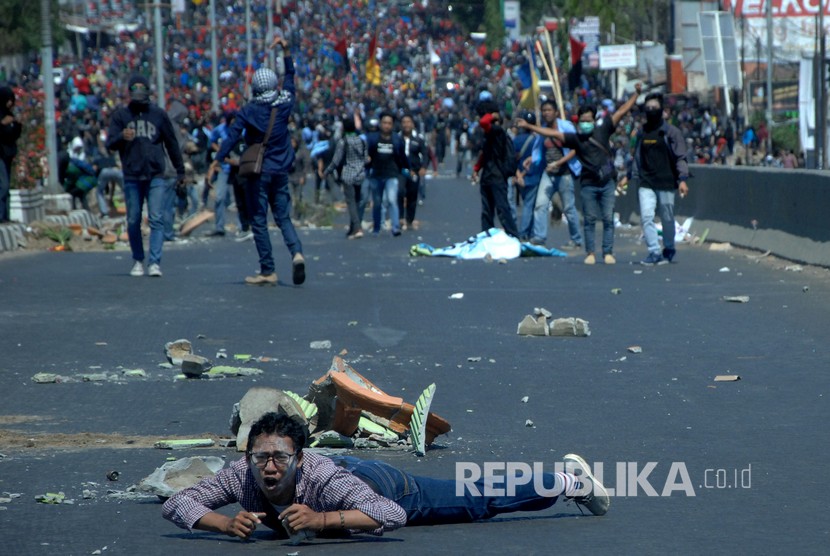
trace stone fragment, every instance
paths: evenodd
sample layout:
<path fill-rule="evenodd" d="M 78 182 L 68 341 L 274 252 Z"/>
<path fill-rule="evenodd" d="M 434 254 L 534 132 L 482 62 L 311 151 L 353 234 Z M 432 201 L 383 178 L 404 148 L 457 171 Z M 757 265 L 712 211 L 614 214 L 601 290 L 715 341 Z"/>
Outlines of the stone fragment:
<path fill-rule="evenodd" d="M 541 308 L 537 307 L 538 308 L 534 308 L 534 316 L 538 317 L 539 316 L 543 316 L 548 319 L 549 319 L 553 316 L 551 312 L 545 308 Z"/>
<path fill-rule="evenodd" d="M 528 403 L 529 399 L 529 396 L 525 396 L 520 399 L 521 403 Z"/>
<path fill-rule="evenodd" d="M 40 495 L 35 495 L 35 500 L 40 503 L 49 504 L 60 504 L 64 502 L 65 498 L 65 495 L 62 491 L 57 493 L 47 493 Z"/>
<path fill-rule="evenodd" d="M 525 423 L 525 426 L 528 427 L 533 427 L 535 426 L 533 421 L 529 419 L 527 419 Z"/>
<path fill-rule="evenodd" d="M 468 363 L 469 362 L 480 362 L 482 359 L 482 357 L 478 356 L 471 356 L 467 358 Z"/>
<path fill-rule="evenodd" d="M 101 242 L 105 245 L 113 245 L 118 241 L 118 237 L 116 234 L 112 233 L 107 233 L 102 237 Z"/>
<path fill-rule="evenodd" d="M 643 352 L 641 351 L 643 351 L 641 346 L 631 346 L 626 349 L 631 353 L 638 354 Z"/>
<path fill-rule="evenodd" d="M 464 293 L 459 293 L 461 292 L 457 293 L 454 293 L 449 296 L 449 299 L 458 300 L 463 299 L 464 295 Z"/>
<path fill-rule="evenodd" d="M 320 341 L 314 341 L 310 342 L 310 348 L 315 350 L 326 349 L 331 349 L 331 341 L 327 340 L 322 340 Z"/>
<path fill-rule="evenodd" d="M 182 373 L 189 378 L 197 378 L 211 369 L 212 365 L 208 359 L 202 356 L 190 354 L 182 356 Z"/>
<path fill-rule="evenodd" d="M 564 336 L 585 337 L 590 336 L 589 322 L 575 317 L 568 317 L 555 319 L 551 324 L 550 329 L 550 336 Z"/>
<path fill-rule="evenodd" d="M 86 373 L 84 374 L 79 374 L 78 377 L 84 382 L 96 382 L 105 381 L 108 379 L 108 375 L 105 373 Z"/>
<path fill-rule="evenodd" d="M 804 268 L 800 265 L 796 264 L 794 265 L 789 265 L 785 267 L 785 271 L 798 272 L 802 272 Z"/>
<path fill-rule="evenodd" d="M 620 288 L 613 288 L 611 291 L 612 294 L 617 295 L 621 294 L 622 293 L 622 289 Z"/>
<path fill-rule="evenodd" d="M 61 382 L 61 376 L 53 373 L 38 373 L 32 376 L 32 381 L 43 384 L 46 383 L 54 383 Z"/>
<path fill-rule="evenodd" d="M 263 371 L 259 369 L 242 367 L 224 366 L 215 366 L 205 373 L 211 377 L 227 376 L 228 377 L 239 376 L 253 376 L 263 374 Z"/>
<path fill-rule="evenodd" d="M 219 446 L 223 448 L 227 448 L 236 447 L 236 441 L 235 437 L 230 439 L 220 439 L 219 442 Z"/>
<path fill-rule="evenodd" d="M 126 369 L 122 371 L 123 376 L 127 377 L 136 378 L 146 378 L 146 372 L 142 369 Z"/>
<path fill-rule="evenodd" d="M 141 492 L 153 494 L 164 500 L 182 489 L 191 487 L 204 478 L 212 476 L 224 467 L 224 459 L 217 457 L 208 456 L 206 457 L 189 457 L 165 463 L 148 476 L 140 481 L 138 488 Z"/>
<path fill-rule="evenodd" d="M 719 272 L 723 273 L 727 273 L 731 271 L 728 267 L 723 267 L 719 269 Z"/>
<path fill-rule="evenodd" d="M 244 452 L 247 448 L 248 434 L 253 423 L 266 413 L 271 412 L 285 413 L 290 416 L 295 416 L 306 422 L 303 410 L 294 399 L 278 389 L 263 387 L 255 387 L 248 390 L 239 403 L 239 408 L 231 418 L 231 432 L 236 435 L 237 445 L 237 451 Z"/>
<path fill-rule="evenodd" d="M 179 339 L 165 344 L 165 353 L 169 362 L 174 365 L 182 365 L 182 359 L 185 355 L 189 355 L 193 353 L 192 349 L 192 345 L 190 341 L 185 339 Z"/>
<path fill-rule="evenodd" d="M 517 335 L 544 336 L 550 335 L 547 319 L 543 316 L 536 318 L 531 315 L 526 315 L 518 325 L 517 330 Z"/>
<path fill-rule="evenodd" d="M 714 243 L 710 244 L 710 248 L 708 248 L 712 251 L 728 251 L 732 249 L 732 247 L 730 243 L 726 242 L 727 243 Z"/>
<path fill-rule="evenodd" d="M 215 442 L 211 439 L 185 439 L 183 440 L 163 440 L 157 441 L 154 445 L 155 448 L 160 449 L 186 449 L 204 447 L 212 447 Z"/>
<path fill-rule="evenodd" d="M 747 296 L 723 296 L 722 299 L 727 302 L 742 303 L 748 303 L 751 297 Z"/>

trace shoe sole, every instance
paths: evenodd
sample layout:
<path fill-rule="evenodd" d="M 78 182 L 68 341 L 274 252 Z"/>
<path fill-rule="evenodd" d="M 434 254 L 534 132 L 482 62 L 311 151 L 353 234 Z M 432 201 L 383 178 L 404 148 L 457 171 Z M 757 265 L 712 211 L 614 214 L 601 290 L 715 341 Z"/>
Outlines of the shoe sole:
<path fill-rule="evenodd" d="M 269 281 L 258 281 L 254 282 L 246 280 L 245 279 L 245 283 L 246 285 L 257 286 L 272 286 L 276 285 L 276 281 L 273 282 Z"/>
<path fill-rule="evenodd" d="M 599 497 L 606 499 L 607 503 L 605 509 L 602 513 L 596 513 L 593 515 L 604 515 L 610 506 L 610 498 L 606 489 L 593 475 L 590 467 L 586 461 L 580 456 L 575 454 L 566 454 L 563 459 L 565 466 L 565 471 L 572 474 L 573 467 L 578 467 L 582 470 L 582 475 L 591 481 L 592 487 L 592 495 L 595 499 Z M 569 463 L 573 465 L 569 468 Z"/>
<path fill-rule="evenodd" d="M 305 279 L 305 265 L 304 261 L 300 262 L 293 263 L 292 278 L 294 285 L 300 285 L 304 283 Z"/>

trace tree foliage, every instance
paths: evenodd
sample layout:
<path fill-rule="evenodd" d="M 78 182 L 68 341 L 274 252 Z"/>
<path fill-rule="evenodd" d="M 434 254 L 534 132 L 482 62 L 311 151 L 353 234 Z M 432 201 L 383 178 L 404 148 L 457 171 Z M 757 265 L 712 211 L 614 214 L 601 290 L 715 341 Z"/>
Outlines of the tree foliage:
<path fill-rule="evenodd" d="M 40 49 L 42 43 L 41 38 L 41 2 L 37 0 L 0 0 L 0 55 L 27 54 Z M 53 38 L 53 44 L 60 44 L 64 35 L 59 16 L 58 0 L 49 0 L 51 5 L 51 23 Z"/>

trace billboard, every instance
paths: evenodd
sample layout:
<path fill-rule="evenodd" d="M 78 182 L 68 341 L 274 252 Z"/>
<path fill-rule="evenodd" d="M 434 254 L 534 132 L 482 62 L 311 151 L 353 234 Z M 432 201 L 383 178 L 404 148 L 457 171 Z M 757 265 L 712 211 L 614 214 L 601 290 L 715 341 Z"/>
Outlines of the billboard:
<path fill-rule="evenodd" d="M 800 62 L 802 52 L 813 52 L 817 33 L 817 17 L 819 5 L 823 5 L 825 18 L 825 32 L 830 32 L 830 0 L 771 0 L 773 27 L 773 42 L 775 61 Z M 732 12 L 735 18 L 736 32 L 739 48 L 743 45 L 746 60 L 766 60 L 767 38 L 766 11 L 766 0 L 723 0 L 723 10 Z"/>
<path fill-rule="evenodd" d="M 606 70 L 637 67 L 637 59 L 636 46 L 632 44 L 624 45 L 603 45 L 599 47 L 599 69 Z"/>
<path fill-rule="evenodd" d="M 583 67 L 596 69 L 599 68 L 600 23 L 600 18 L 596 16 L 589 16 L 584 18 L 572 18 L 569 23 L 569 34 L 575 39 L 586 44 L 586 48 L 583 52 L 582 57 Z"/>

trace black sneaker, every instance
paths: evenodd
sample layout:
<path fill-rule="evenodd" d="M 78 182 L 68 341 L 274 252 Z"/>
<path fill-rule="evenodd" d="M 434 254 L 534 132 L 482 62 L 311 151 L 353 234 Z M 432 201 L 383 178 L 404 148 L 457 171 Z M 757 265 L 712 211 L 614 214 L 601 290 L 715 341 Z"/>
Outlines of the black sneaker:
<path fill-rule="evenodd" d="M 578 494 L 568 498 L 575 502 L 579 507 L 583 506 L 593 514 L 599 516 L 606 514 L 610 506 L 610 498 L 606 489 L 592 474 L 590 467 L 583 458 L 575 454 L 566 454 L 563 459 L 565 464 L 565 472 L 573 474 L 581 484 Z"/>
<path fill-rule="evenodd" d="M 673 259 L 676 253 L 676 249 L 672 248 L 664 248 L 662 252 L 662 255 L 665 260 L 669 263 L 673 262 Z"/>
<path fill-rule="evenodd" d="M 646 258 L 640 262 L 641 265 L 648 266 L 652 266 L 661 264 L 666 260 L 658 253 L 654 253 L 650 252 Z"/>

